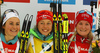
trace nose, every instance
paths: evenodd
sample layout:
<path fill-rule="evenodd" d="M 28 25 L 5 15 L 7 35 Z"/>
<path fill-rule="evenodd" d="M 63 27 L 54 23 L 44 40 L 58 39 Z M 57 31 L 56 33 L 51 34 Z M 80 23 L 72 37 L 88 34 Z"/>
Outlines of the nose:
<path fill-rule="evenodd" d="M 13 27 L 15 30 L 17 26 L 15 25 L 13 25 Z"/>
<path fill-rule="evenodd" d="M 86 26 L 84 25 L 82 25 L 82 27 L 84 30 Z"/>
<path fill-rule="evenodd" d="M 47 27 L 47 24 L 44 24 L 44 27 Z"/>

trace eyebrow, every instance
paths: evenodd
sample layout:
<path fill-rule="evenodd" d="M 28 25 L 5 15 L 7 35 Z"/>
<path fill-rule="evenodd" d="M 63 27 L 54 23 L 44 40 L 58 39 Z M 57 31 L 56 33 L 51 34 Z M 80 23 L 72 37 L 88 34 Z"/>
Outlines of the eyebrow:
<path fill-rule="evenodd" d="M 14 21 L 10 21 L 8 22 L 12 22 Z M 19 22 L 18 22 L 16 23 L 21 23 Z"/>
<path fill-rule="evenodd" d="M 47 21 L 50 22 L 50 21 L 51 20 Z"/>

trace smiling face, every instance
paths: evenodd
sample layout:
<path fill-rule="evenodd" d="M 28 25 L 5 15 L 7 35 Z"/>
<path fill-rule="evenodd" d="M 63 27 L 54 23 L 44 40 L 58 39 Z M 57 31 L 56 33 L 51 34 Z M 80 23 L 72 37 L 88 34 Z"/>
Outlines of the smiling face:
<path fill-rule="evenodd" d="M 41 34 L 47 36 L 52 30 L 52 24 L 51 20 L 47 19 L 44 19 L 38 22 L 38 29 Z"/>
<path fill-rule="evenodd" d="M 5 36 L 14 36 L 12 37 L 16 36 L 20 29 L 20 20 L 18 18 L 14 17 L 13 17 L 9 19 L 8 19 L 3 27 L 5 31 L 3 32 L 5 32 Z"/>
<path fill-rule="evenodd" d="M 81 20 L 81 22 L 80 20 L 76 27 L 77 33 L 83 37 L 86 38 L 90 31 L 91 31 L 91 27 L 88 21 Z"/>

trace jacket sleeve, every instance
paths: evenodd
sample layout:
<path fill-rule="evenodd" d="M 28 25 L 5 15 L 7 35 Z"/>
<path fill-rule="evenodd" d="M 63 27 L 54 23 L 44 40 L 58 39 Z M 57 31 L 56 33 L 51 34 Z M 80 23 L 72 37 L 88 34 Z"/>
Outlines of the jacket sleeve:
<path fill-rule="evenodd" d="M 27 53 L 34 53 L 32 46 L 32 44 L 30 42 Z"/>

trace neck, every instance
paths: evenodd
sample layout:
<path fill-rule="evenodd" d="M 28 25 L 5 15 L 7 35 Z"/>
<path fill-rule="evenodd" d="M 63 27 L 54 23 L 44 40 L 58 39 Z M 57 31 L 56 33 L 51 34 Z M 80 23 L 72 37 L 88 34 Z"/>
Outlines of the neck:
<path fill-rule="evenodd" d="M 86 36 L 82 36 L 80 37 L 87 38 L 87 36 Z"/>
<path fill-rule="evenodd" d="M 88 35 L 83 36 L 77 33 L 78 35 L 84 38 L 87 38 Z"/>
<path fill-rule="evenodd" d="M 5 38 L 6 42 L 7 42 L 14 39 L 14 36 L 5 35 Z"/>

